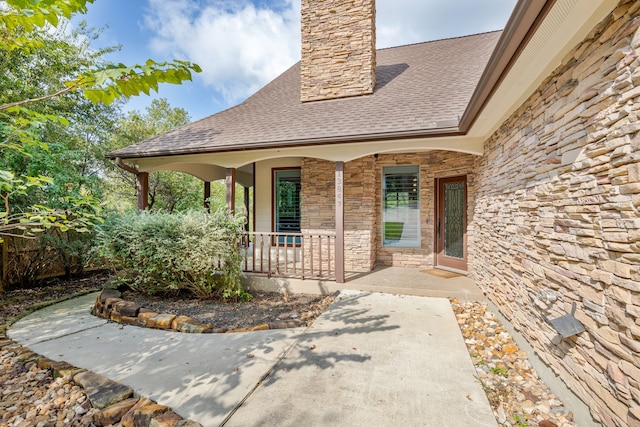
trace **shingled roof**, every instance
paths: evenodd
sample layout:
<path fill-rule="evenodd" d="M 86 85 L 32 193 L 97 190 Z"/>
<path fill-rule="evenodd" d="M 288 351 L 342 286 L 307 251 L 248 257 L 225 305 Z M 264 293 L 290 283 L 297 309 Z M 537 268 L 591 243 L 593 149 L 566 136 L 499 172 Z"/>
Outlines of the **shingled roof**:
<path fill-rule="evenodd" d="M 501 34 L 497 31 L 487 33 L 377 50 L 377 83 L 373 94 L 347 98 L 301 103 L 300 98 L 300 63 L 296 64 L 239 105 L 153 138 L 110 153 L 109 157 L 133 158 L 243 150 L 270 147 L 279 147 L 375 140 L 411 136 L 425 136 L 458 132 L 459 121 L 465 110 Z"/>

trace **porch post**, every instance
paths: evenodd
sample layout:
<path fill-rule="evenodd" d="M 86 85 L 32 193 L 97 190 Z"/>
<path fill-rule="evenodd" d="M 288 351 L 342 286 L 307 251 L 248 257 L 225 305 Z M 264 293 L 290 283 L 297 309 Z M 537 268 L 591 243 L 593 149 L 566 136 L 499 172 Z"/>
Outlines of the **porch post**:
<path fill-rule="evenodd" d="M 226 186 L 226 203 L 229 211 L 233 214 L 235 214 L 235 195 L 236 173 L 236 168 L 226 168 L 226 181 L 225 179 Z"/>
<path fill-rule="evenodd" d="M 137 202 L 137 206 L 139 210 L 145 210 L 148 206 L 148 193 L 149 189 L 148 185 L 149 173 L 147 172 L 138 172 L 136 176 L 136 184 Z"/>
<path fill-rule="evenodd" d="M 250 212 L 249 207 L 250 209 L 250 187 L 244 187 L 244 211 L 246 220 L 245 223 L 245 231 L 249 231 Z"/>
<path fill-rule="evenodd" d="M 336 229 L 335 250 L 335 263 L 336 283 L 344 283 L 345 279 L 344 264 L 344 183 L 343 179 L 344 163 L 343 161 L 336 162 L 335 183 L 335 225 Z"/>
<path fill-rule="evenodd" d="M 206 211 L 210 213 L 210 204 L 209 199 L 211 196 L 211 182 L 209 181 L 204 181 L 204 207 Z"/>

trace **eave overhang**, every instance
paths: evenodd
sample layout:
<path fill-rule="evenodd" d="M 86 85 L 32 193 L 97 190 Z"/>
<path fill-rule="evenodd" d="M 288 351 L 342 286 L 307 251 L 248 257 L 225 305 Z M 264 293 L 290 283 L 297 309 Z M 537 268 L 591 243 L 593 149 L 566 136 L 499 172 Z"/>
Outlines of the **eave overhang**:
<path fill-rule="evenodd" d="M 482 155 L 484 142 L 560 63 L 566 54 L 599 22 L 616 7 L 617 0 L 584 1 L 578 0 L 519 0 L 458 125 L 387 133 L 336 136 L 321 138 L 265 142 L 208 148 L 166 150 L 161 153 L 143 151 L 124 156 L 114 152 L 106 155 L 111 158 L 120 157 L 143 172 L 163 169 L 184 170 L 190 164 L 209 164 L 224 167 L 239 167 L 253 162 L 276 157 L 314 157 L 338 161 L 346 161 L 376 153 L 392 152 L 396 153 L 424 151 L 439 149 Z"/>

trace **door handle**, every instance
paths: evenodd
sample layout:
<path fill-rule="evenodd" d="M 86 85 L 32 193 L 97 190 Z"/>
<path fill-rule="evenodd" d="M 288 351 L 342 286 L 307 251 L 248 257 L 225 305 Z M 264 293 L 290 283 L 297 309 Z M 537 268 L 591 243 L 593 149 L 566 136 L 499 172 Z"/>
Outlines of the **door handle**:
<path fill-rule="evenodd" d="M 439 240 L 441 236 L 441 218 L 438 218 L 437 227 L 437 236 Z"/>

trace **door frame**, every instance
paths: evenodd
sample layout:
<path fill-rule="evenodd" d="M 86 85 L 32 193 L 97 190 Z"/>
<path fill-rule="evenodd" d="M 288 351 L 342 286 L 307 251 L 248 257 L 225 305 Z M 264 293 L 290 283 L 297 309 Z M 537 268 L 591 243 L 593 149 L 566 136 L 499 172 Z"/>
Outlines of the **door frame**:
<path fill-rule="evenodd" d="M 468 251 L 467 244 L 467 212 L 468 208 L 467 201 L 468 197 L 467 174 L 462 175 L 450 176 L 436 178 L 434 185 L 434 197 L 435 201 L 434 206 L 434 267 L 466 274 L 467 270 Z M 463 259 L 458 258 L 448 257 L 444 254 L 444 227 L 443 223 L 444 209 L 444 200 L 443 194 L 444 184 L 451 182 L 459 182 L 464 181 L 464 191 L 463 244 Z M 440 226 L 441 228 L 441 234 L 437 233 Z"/>
<path fill-rule="evenodd" d="M 276 190 L 277 172 L 298 170 L 301 176 L 302 167 L 297 166 L 293 166 L 291 167 L 275 167 L 271 168 L 271 233 L 278 233 L 276 230 L 276 202 Z M 278 239 L 273 239 L 272 246 L 284 245 L 285 246 L 301 246 L 301 241 L 300 237 L 283 239 L 282 236 Z M 299 219 L 301 222 L 301 211 L 299 211 L 300 218 Z M 301 231 L 293 232 L 295 233 L 300 233 Z"/>

